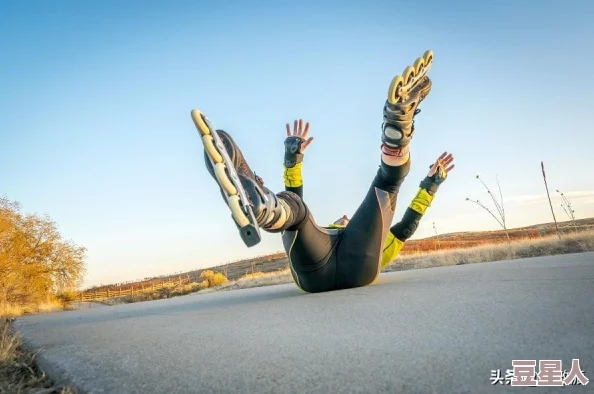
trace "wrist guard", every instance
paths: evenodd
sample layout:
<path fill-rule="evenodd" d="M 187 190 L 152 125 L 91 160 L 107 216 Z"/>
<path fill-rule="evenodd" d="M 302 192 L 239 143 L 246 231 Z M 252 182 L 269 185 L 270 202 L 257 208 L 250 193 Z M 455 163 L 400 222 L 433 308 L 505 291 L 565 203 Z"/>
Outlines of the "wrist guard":
<path fill-rule="evenodd" d="M 284 166 L 287 168 L 292 168 L 297 164 L 302 162 L 304 155 L 300 152 L 303 139 L 298 137 L 287 137 L 284 143 L 285 147 Z"/>
<path fill-rule="evenodd" d="M 434 175 L 430 177 L 427 176 L 420 184 L 419 186 L 427 191 L 432 197 L 436 193 L 440 185 L 445 181 L 447 177 L 447 173 L 441 164 Z"/>

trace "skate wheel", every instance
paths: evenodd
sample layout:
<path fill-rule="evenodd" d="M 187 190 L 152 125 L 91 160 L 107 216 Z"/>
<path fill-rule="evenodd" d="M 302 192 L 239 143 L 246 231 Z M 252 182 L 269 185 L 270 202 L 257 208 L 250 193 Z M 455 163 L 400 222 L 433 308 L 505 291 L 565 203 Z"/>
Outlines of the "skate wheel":
<path fill-rule="evenodd" d="M 239 227 L 244 227 L 250 224 L 249 220 L 243 211 L 241 207 L 240 199 L 238 195 L 233 195 L 228 197 L 228 204 L 232 214 L 233 218 Z"/>
<path fill-rule="evenodd" d="M 409 83 L 409 82 L 415 75 L 415 68 L 412 66 L 408 66 L 404 71 L 402 76 L 405 84 Z"/>
<path fill-rule="evenodd" d="M 191 116 L 195 124 L 195 125 L 202 136 L 211 134 L 210 130 L 208 126 L 205 122 L 203 116 L 204 116 L 202 112 L 194 108 L 191 112 Z"/>
<path fill-rule="evenodd" d="M 429 65 L 433 60 L 434 55 L 433 52 L 434 51 L 428 50 L 424 53 L 423 57 L 425 61 L 425 65 Z"/>
<path fill-rule="evenodd" d="M 215 164 L 224 162 L 223 161 L 223 159 L 221 155 L 216 148 L 214 144 L 213 137 L 210 135 L 206 135 L 202 137 L 203 143 L 204 146 L 207 153 L 212 160 Z"/>
<path fill-rule="evenodd" d="M 425 61 L 424 57 L 420 57 L 416 59 L 416 60 L 413 67 L 414 67 L 415 71 L 415 75 L 419 75 L 423 70 L 423 69 L 425 66 Z"/>
<path fill-rule="evenodd" d="M 228 195 L 233 196 L 238 194 L 237 190 L 229 178 L 225 171 L 227 169 L 223 163 L 217 163 L 214 167 L 214 172 L 219 184 L 224 190 Z"/>
<path fill-rule="evenodd" d="M 388 102 L 393 105 L 397 103 L 399 99 L 399 90 L 404 84 L 404 80 L 401 75 L 398 75 L 393 78 L 389 87 L 388 96 Z"/>

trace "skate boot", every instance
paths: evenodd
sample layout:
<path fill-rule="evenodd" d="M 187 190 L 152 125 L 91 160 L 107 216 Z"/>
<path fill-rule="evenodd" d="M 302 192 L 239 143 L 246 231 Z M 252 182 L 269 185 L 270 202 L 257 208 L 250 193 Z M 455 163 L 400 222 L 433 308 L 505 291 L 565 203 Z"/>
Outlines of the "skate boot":
<path fill-rule="evenodd" d="M 194 109 L 191 113 L 192 118 L 201 136 L 204 147 L 205 162 L 207 169 L 220 188 L 223 198 L 231 211 L 231 215 L 238 228 L 243 241 L 249 248 L 261 242 L 260 226 L 266 230 L 274 229 L 276 223 L 285 219 L 287 214 L 276 195 L 265 187 L 262 180 L 254 174 L 245 160 L 241 151 L 229 134 L 222 130 L 215 131 L 207 117 L 198 110 Z"/>
<path fill-rule="evenodd" d="M 413 66 L 408 66 L 401 75 L 394 77 L 390 85 L 387 98 L 383 112 L 382 137 L 382 152 L 391 156 L 404 156 L 408 151 L 408 145 L 413 136 L 414 130 L 414 116 L 420 112 L 419 105 L 430 92 L 432 84 L 427 74 L 433 62 L 433 52 L 429 50 L 421 57 L 417 58 Z"/>

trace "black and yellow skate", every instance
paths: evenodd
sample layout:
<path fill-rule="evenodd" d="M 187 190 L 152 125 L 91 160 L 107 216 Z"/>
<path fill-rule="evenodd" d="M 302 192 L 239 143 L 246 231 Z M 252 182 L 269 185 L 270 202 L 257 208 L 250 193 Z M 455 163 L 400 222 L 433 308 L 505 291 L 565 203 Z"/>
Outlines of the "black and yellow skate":
<path fill-rule="evenodd" d="M 406 67 L 402 75 L 398 75 L 394 77 L 389 87 L 387 100 L 384 105 L 382 131 L 382 149 L 386 154 L 399 156 L 404 153 L 414 133 L 414 116 L 420 112 L 419 105 L 428 95 L 433 84 L 427 75 L 433 62 L 433 52 L 428 49 L 423 56 L 416 59 L 414 65 Z"/>
<path fill-rule="evenodd" d="M 235 145 L 229 135 L 221 131 L 215 131 L 207 117 L 200 111 L 195 109 L 190 113 L 200 135 L 204 148 L 207 168 L 219 186 L 226 202 L 231 212 L 232 217 L 238 228 L 243 242 L 249 247 L 256 245 L 261 241 L 260 229 L 248 193 L 245 188 L 246 183 L 257 183 L 255 177 L 247 165 L 239 149 L 234 149 Z"/>

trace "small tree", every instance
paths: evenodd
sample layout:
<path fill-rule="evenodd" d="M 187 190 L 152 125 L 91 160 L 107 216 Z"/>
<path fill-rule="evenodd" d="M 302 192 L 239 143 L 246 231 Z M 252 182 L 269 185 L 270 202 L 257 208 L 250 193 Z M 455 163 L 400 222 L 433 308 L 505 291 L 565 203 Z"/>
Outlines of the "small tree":
<path fill-rule="evenodd" d="M 562 201 L 561 205 L 564 211 L 569 218 L 570 220 L 575 221 L 575 212 L 572 208 L 571 203 L 571 201 L 565 196 L 566 195 L 558 190 L 556 190 L 560 195 L 562 199 Z"/>
<path fill-rule="evenodd" d="M 577 227 L 575 221 L 575 212 L 572 207 L 571 202 L 565 195 L 564 193 L 559 191 L 560 190 L 556 190 L 560 195 L 562 200 L 561 207 L 572 222 L 576 231 L 577 231 Z"/>
<path fill-rule="evenodd" d="M 433 222 L 433 227 L 436 235 L 437 247 L 438 251 L 440 248 L 440 241 L 437 229 L 436 228 L 435 222 Z"/>
<path fill-rule="evenodd" d="M 0 197 L 0 303 L 12 304 L 21 306 L 34 305 L 44 301 L 49 297 L 63 294 L 65 299 L 71 297 L 64 294 L 73 292 L 80 287 L 85 271 L 85 248 L 63 239 L 57 228 L 57 224 L 47 217 L 43 217 L 33 214 L 25 214 L 20 211 L 20 205 L 4 197 Z"/>
<path fill-rule="evenodd" d="M 478 200 L 474 200 L 467 197 L 466 200 L 474 203 L 489 213 L 497 222 L 503 229 L 506 235 L 510 251 L 510 255 L 514 254 L 513 253 L 511 245 L 511 241 L 507 227 L 506 218 L 506 214 L 505 212 L 501 186 L 497 176 L 496 177 L 498 187 L 499 191 L 499 197 L 500 201 L 499 202 L 487 185 L 482 180 L 479 175 L 476 175 L 476 179 L 480 181 L 487 191 L 493 202 L 497 212 L 497 216 L 493 213 L 494 212 Z"/>
<path fill-rule="evenodd" d="M 550 206 L 551 211 L 554 221 L 557 234 L 559 238 L 560 240 L 561 238 L 557 222 L 553 208 L 552 204 L 548 187 L 544 165 L 544 164 L 541 160 L 541 168 L 544 182 L 546 191 Z"/>

